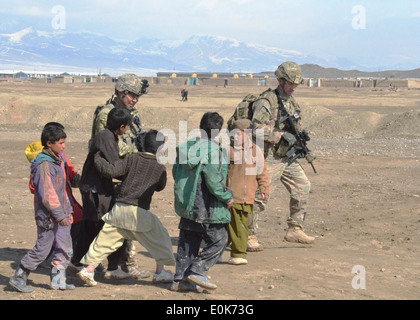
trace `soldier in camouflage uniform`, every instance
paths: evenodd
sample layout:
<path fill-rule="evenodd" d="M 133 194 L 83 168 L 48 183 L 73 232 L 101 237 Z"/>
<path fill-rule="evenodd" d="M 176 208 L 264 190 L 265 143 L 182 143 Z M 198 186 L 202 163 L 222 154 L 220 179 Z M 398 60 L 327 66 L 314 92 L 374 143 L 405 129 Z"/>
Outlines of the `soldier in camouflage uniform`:
<path fill-rule="evenodd" d="M 95 112 L 92 129 L 91 142 L 97 133 L 105 128 L 109 112 L 115 107 L 127 109 L 131 114 L 133 119 L 132 123 L 124 135 L 119 136 L 119 141 L 120 157 L 123 157 L 129 154 L 137 153 L 139 147 L 137 144 L 142 130 L 139 113 L 135 106 L 138 101 L 140 96 L 147 93 L 148 82 L 133 74 L 126 74 L 120 77 L 119 77 L 115 87 L 115 93 L 111 99 L 103 106 L 99 106 Z"/>
<path fill-rule="evenodd" d="M 271 180 L 271 184 L 274 188 L 280 180 L 287 189 L 290 194 L 290 215 L 287 220 L 288 228 L 285 238 L 285 241 L 309 244 L 314 243 L 315 238 L 306 235 L 303 229 L 303 221 L 305 220 L 308 198 L 311 185 L 303 169 L 296 161 L 289 165 L 286 155 L 286 153 L 293 144 L 293 136 L 287 131 L 288 129 L 281 120 L 283 116 L 280 109 L 279 99 L 281 99 L 286 110 L 291 115 L 300 114 L 300 107 L 292 95 L 298 85 L 303 83 L 302 72 L 299 66 L 293 62 L 286 62 L 279 66 L 275 72 L 279 85 L 276 90 L 266 92 L 253 105 L 254 110 L 252 120 L 253 130 L 262 129 L 264 133 L 264 150 Z M 301 131 L 300 117 L 295 125 L 298 130 Z M 313 157 L 309 153 L 307 160 L 312 161 Z M 258 247 L 258 241 L 255 239 L 254 247 Z"/>
<path fill-rule="evenodd" d="M 93 122 L 91 140 L 92 142 L 96 134 L 105 128 L 109 112 L 114 108 L 123 108 L 129 111 L 132 117 L 132 121 L 129 127 L 124 134 L 118 136 L 119 156 L 122 157 L 141 151 L 141 142 L 142 128 L 139 113 L 135 106 L 142 95 L 147 93 L 147 89 L 149 85 L 147 80 L 143 80 L 134 74 L 124 74 L 118 78 L 115 88 L 115 94 L 107 101 L 105 105 L 98 107 L 95 112 Z M 141 279 L 149 276 L 148 271 L 141 271 L 136 264 L 134 257 L 134 246 L 131 240 L 126 240 L 123 245 L 126 249 L 121 268 L 123 272 L 116 273 L 113 279 L 122 279 L 128 277 L 137 278 Z"/>

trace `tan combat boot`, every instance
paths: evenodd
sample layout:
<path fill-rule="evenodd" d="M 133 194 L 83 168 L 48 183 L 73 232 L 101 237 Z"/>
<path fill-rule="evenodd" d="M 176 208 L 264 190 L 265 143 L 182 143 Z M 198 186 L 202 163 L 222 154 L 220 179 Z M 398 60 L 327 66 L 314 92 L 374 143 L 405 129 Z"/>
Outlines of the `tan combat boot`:
<path fill-rule="evenodd" d="M 257 237 L 254 235 L 252 235 L 248 237 L 247 248 L 247 252 L 257 252 L 262 251 L 264 250 L 263 245 L 259 243 Z"/>
<path fill-rule="evenodd" d="M 290 227 L 287 231 L 286 235 L 284 238 L 286 241 L 291 242 L 306 244 L 312 244 L 315 242 L 315 238 L 307 235 L 305 233 L 300 227 Z"/>

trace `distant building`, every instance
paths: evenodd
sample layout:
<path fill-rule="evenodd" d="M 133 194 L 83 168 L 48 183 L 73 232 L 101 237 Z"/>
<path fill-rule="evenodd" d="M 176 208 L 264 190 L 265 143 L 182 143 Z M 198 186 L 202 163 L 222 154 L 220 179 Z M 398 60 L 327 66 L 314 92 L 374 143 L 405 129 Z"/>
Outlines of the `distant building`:
<path fill-rule="evenodd" d="M 25 80 L 30 78 L 29 75 L 23 72 L 19 72 L 15 74 L 14 77 L 16 79 L 20 79 L 24 80 L 25 78 Z"/>

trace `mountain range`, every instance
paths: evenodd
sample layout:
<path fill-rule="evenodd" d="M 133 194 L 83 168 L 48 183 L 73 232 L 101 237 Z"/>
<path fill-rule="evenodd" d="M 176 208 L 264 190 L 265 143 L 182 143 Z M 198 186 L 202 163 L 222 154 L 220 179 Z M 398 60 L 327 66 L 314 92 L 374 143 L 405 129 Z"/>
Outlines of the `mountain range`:
<path fill-rule="evenodd" d="M 113 75 L 117 75 L 123 72 L 132 72 L 144 75 L 152 75 L 158 72 L 233 72 L 254 73 L 275 70 L 281 62 L 291 60 L 301 65 L 306 65 L 305 77 L 318 77 L 320 72 L 327 70 L 339 78 L 342 70 L 355 70 L 361 67 L 354 62 L 338 58 L 329 60 L 300 52 L 238 41 L 234 39 L 217 36 L 203 35 L 195 35 L 186 40 L 172 41 L 165 41 L 157 39 L 143 38 L 133 41 L 117 41 L 103 35 L 85 32 L 74 33 L 62 31 L 48 32 L 36 30 L 32 26 L 18 32 L 10 34 L 0 34 L 0 69 L 5 69 L 29 72 L 51 72 L 96 73 L 100 71 Z M 354 74 L 354 72 L 342 71 L 346 74 Z M 420 78 L 418 69 L 414 73 Z"/>

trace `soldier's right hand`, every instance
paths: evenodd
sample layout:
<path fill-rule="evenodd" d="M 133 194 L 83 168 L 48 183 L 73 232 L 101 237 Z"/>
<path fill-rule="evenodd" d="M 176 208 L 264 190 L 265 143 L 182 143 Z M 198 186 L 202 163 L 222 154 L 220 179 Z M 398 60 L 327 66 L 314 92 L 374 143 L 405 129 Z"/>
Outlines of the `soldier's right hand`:
<path fill-rule="evenodd" d="M 274 144 L 280 143 L 279 142 L 281 139 L 284 133 L 285 132 L 279 131 L 275 131 L 274 133 L 273 131 L 274 140 Z"/>

